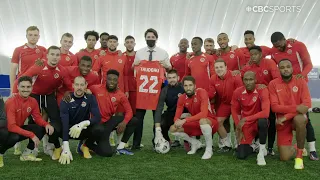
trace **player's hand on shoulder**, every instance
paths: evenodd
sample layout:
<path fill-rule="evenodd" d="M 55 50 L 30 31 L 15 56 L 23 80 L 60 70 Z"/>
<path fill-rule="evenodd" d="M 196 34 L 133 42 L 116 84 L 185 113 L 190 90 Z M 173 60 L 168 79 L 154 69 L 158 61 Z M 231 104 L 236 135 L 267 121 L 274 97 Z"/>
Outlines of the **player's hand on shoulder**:
<path fill-rule="evenodd" d="M 268 87 L 264 84 L 258 84 L 258 89 L 264 89 Z"/>
<path fill-rule="evenodd" d="M 68 91 L 64 93 L 64 95 L 62 99 L 64 102 L 69 103 L 71 100 L 72 99 L 69 91 Z"/>
<path fill-rule="evenodd" d="M 304 79 L 304 76 L 302 74 L 298 74 L 294 77 L 296 77 L 296 79 Z"/>
<path fill-rule="evenodd" d="M 99 55 L 100 56 L 105 56 L 106 54 L 107 53 L 103 50 L 100 50 Z"/>
<path fill-rule="evenodd" d="M 240 71 L 239 70 L 235 70 L 233 71 L 232 72 L 232 76 L 235 76 L 240 74 Z"/>
<path fill-rule="evenodd" d="M 239 48 L 238 47 L 237 45 L 232 45 L 231 47 L 231 51 L 234 51 Z"/>

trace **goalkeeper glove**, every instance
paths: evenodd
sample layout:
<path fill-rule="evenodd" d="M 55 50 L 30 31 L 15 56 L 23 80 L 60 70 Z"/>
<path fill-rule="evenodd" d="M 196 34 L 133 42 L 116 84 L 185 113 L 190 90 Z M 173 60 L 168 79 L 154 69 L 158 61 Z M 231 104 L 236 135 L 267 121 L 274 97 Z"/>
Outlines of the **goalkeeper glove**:
<path fill-rule="evenodd" d="M 162 131 L 160 127 L 156 127 L 155 135 L 154 142 L 155 143 L 159 141 L 160 139 L 164 139 L 162 133 Z"/>
<path fill-rule="evenodd" d="M 80 135 L 82 130 L 88 128 L 86 127 L 90 125 L 90 121 L 88 120 L 86 120 L 81 122 L 77 124 L 76 124 L 69 129 L 70 130 L 69 133 L 70 137 L 74 138 L 78 138 Z"/>
<path fill-rule="evenodd" d="M 70 152 L 69 143 L 68 141 L 63 141 L 63 150 L 59 159 L 59 162 L 62 164 L 70 164 L 70 161 L 74 160 L 73 159 L 72 153 Z"/>

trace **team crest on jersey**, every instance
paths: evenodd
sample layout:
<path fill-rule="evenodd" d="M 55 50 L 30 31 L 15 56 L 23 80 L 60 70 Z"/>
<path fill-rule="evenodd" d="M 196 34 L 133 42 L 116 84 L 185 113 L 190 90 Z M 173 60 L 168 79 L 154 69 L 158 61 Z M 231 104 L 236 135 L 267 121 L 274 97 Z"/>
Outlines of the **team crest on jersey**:
<path fill-rule="evenodd" d="M 40 50 L 38 48 L 34 51 L 38 54 L 40 53 Z"/>
<path fill-rule="evenodd" d="M 252 100 L 254 101 L 252 102 L 256 102 L 257 101 L 257 97 L 255 95 Z"/>
<path fill-rule="evenodd" d="M 70 57 L 68 55 L 65 60 L 68 61 L 70 61 Z"/>
<path fill-rule="evenodd" d="M 205 61 L 205 58 L 201 58 L 200 61 L 203 62 Z"/>
<path fill-rule="evenodd" d="M 266 75 L 268 75 L 268 71 L 266 70 L 265 70 L 262 72 Z"/>
<path fill-rule="evenodd" d="M 287 52 L 288 54 L 292 54 L 292 50 L 290 48 Z"/>
<path fill-rule="evenodd" d="M 95 55 L 94 58 L 97 59 L 98 59 L 98 55 Z"/>
<path fill-rule="evenodd" d="M 118 62 L 121 63 L 122 63 L 122 59 L 118 59 Z"/>
<path fill-rule="evenodd" d="M 292 88 L 293 92 L 298 92 L 298 88 L 299 87 L 295 86 Z"/>
<path fill-rule="evenodd" d="M 115 102 L 116 100 L 115 96 L 114 98 L 113 96 L 111 99 L 112 102 Z"/>
<path fill-rule="evenodd" d="M 197 98 L 194 98 L 194 102 L 196 103 L 197 102 Z"/>
<path fill-rule="evenodd" d="M 231 54 L 230 57 L 232 59 L 235 57 L 234 54 Z"/>
<path fill-rule="evenodd" d="M 27 110 L 28 113 L 32 112 L 31 111 L 31 107 L 28 107 Z"/>
<path fill-rule="evenodd" d="M 59 78 L 59 74 L 57 73 L 55 74 L 54 75 L 55 80 L 56 79 Z"/>
<path fill-rule="evenodd" d="M 86 102 L 83 101 L 81 104 L 82 107 L 86 107 L 87 103 L 86 105 Z"/>

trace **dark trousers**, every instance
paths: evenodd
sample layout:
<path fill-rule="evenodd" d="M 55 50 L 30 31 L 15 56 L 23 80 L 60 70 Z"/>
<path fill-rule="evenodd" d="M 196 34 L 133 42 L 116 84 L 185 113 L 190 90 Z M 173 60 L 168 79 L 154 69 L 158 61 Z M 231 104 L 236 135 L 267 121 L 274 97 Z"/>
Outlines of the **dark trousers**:
<path fill-rule="evenodd" d="M 0 131 L 0 153 L 3 154 L 9 149 L 14 146 L 17 142 L 19 142 L 28 138 L 28 137 L 23 136 L 16 133 L 10 132 L 6 129 L 8 128 L 1 128 Z M 40 140 L 42 139 L 45 133 L 45 128 L 42 127 L 36 124 L 32 124 L 28 125 L 25 125 L 21 127 L 22 129 L 33 132 L 38 138 Z M 30 138 L 28 143 L 27 148 L 32 150 L 35 148 L 35 144 L 34 143 Z"/>
<path fill-rule="evenodd" d="M 41 95 L 31 94 L 31 97 L 35 98 L 39 104 L 40 112 L 42 108 L 46 111 L 51 122 L 60 121 L 60 114 L 59 109 L 56 98 L 55 93 L 51 93 L 53 94 L 45 95 Z M 30 115 L 29 120 L 29 124 L 34 124 L 32 117 Z"/>
<path fill-rule="evenodd" d="M 110 133 L 117 128 L 118 124 L 122 122 L 124 118 L 123 116 L 112 116 L 111 119 L 106 122 L 102 124 L 96 124 L 91 127 L 89 126 L 86 131 L 83 132 L 87 139 L 85 142 L 86 146 L 100 156 L 105 157 L 111 157 L 114 153 L 111 147 L 109 140 Z M 121 141 L 125 143 L 127 142 L 133 133 L 136 127 L 138 121 L 134 116 L 129 122 L 127 125 L 125 130 Z M 80 135 L 79 140 L 81 136 L 82 135 Z"/>
<path fill-rule="evenodd" d="M 268 130 L 268 120 L 266 119 L 259 119 L 258 122 L 258 133 L 260 144 L 265 144 L 266 142 Z M 238 159 L 246 159 L 249 155 L 253 153 L 253 148 L 248 144 L 240 144 L 237 149 L 236 155 Z"/>
<path fill-rule="evenodd" d="M 174 120 L 175 112 L 170 112 L 166 111 L 162 114 L 161 119 L 161 126 L 162 132 L 164 139 L 165 139 L 170 142 L 169 134 L 168 132 L 170 128 L 174 123 Z"/>
<path fill-rule="evenodd" d="M 133 147 L 140 147 L 141 142 L 143 133 L 143 125 L 144 119 L 146 112 L 146 110 L 142 109 L 137 109 L 136 112 L 136 117 L 138 120 L 137 126 L 134 132 L 133 143 Z M 153 120 L 154 118 L 155 110 L 153 110 Z"/>

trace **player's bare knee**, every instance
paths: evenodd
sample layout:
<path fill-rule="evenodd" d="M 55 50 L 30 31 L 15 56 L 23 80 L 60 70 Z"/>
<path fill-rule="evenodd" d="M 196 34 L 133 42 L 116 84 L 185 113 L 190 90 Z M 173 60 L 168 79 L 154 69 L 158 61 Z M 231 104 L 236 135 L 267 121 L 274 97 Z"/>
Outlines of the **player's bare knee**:
<path fill-rule="evenodd" d="M 293 119 L 293 123 L 296 125 L 294 126 L 306 126 L 307 122 L 307 120 L 305 116 L 301 114 L 296 115 Z"/>

